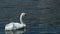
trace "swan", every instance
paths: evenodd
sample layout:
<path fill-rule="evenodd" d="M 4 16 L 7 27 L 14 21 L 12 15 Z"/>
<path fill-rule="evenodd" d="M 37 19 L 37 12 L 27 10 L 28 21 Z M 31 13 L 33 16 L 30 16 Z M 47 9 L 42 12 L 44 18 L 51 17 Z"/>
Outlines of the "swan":
<path fill-rule="evenodd" d="M 12 22 L 8 24 L 5 25 L 5 30 L 15 30 L 20 29 L 26 27 L 26 23 L 25 25 L 23 21 L 22 22 L 22 17 L 26 15 L 26 13 L 21 13 L 20 18 L 20 23 Z"/>

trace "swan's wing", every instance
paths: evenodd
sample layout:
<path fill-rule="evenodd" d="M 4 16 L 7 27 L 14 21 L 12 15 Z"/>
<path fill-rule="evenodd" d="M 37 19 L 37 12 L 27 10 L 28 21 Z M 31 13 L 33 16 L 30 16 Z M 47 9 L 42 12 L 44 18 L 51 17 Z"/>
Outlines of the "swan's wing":
<path fill-rule="evenodd" d="M 14 28 L 16 29 L 23 28 L 23 25 L 19 23 L 14 23 Z"/>

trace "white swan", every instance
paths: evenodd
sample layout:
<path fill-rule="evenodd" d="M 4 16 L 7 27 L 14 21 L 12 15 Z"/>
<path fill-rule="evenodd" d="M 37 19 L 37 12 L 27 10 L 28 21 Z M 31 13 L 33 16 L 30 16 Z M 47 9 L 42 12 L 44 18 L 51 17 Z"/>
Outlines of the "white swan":
<path fill-rule="evenodd" d="M 20 22 L 22 23 L 18 23 L 12 22 L 8 24 L 6 24 L 5 29 L 6 30 L 13 30 L 20 29 L 26 27 L 26 24 L 23 23 L 22 18 L 25 14 L 26 16 L 26 13 L 22 13 L 20 16 Z"/>

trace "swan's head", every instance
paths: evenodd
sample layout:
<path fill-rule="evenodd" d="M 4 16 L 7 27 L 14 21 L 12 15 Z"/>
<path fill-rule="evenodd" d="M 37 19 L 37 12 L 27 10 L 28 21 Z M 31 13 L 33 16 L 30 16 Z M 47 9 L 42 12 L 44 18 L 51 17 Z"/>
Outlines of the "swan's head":
<path fill-rule="evenodd" d="M 26 16 L 28 14 L 24 13 L 21 13 L 22 16 Z"/>

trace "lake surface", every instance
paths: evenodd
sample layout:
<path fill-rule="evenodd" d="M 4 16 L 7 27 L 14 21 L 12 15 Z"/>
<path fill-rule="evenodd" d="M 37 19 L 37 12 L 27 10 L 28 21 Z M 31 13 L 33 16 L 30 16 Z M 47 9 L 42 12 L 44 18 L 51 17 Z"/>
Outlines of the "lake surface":
<path fill-rule="evenodd" d="M 24 34 L 60 34 L 60 7 L 59 3 L 60 5 L 60 0 L 0 0 L 0 34 L 20 34 L 20 32 L 23 32 L 21 34 L 23 33 Z M 7 24 L 13 21 L 14 22 L 19 22 L 19 17 L 22 12 L 28 13 L 27 14 L 27 16 L 23 17 L 23 22 L 27 24 L 27 25 L 26 29 L 25 27 L 26 31 L 22 31 L 24 30 L 20 31 L 21 30 L 16 31 L 7 31 L 7 33 L 4 29 L 6 24 Z"/>

